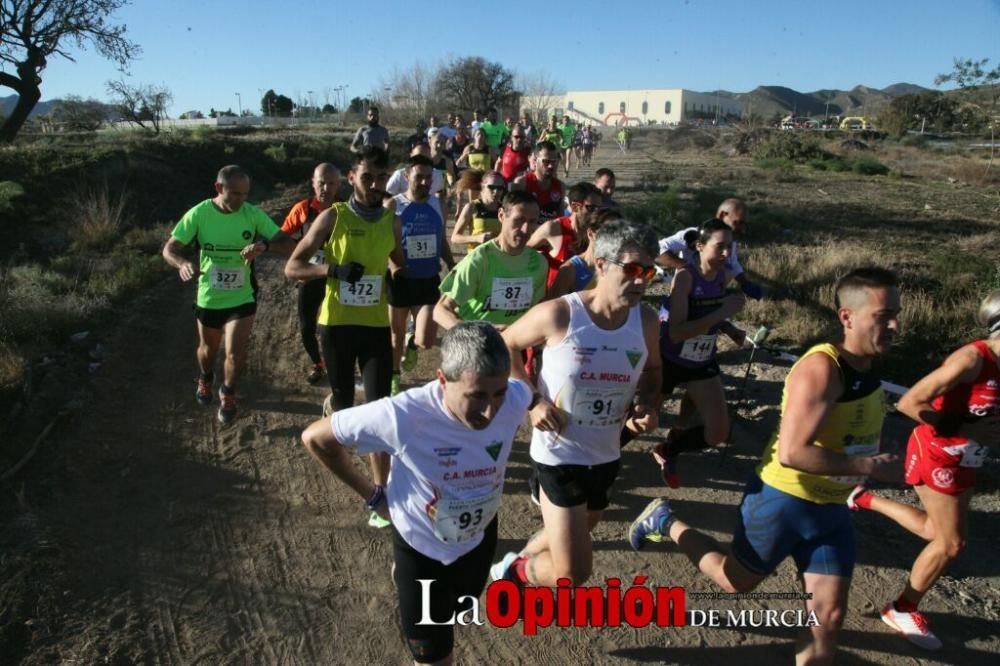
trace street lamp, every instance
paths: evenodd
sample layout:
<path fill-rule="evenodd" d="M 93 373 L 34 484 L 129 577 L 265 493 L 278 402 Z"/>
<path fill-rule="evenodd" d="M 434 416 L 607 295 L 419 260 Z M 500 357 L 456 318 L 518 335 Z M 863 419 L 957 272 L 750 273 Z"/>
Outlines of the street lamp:
<path fill-rule="evenodd" d="M 308 100 L 309 100 L 310 114 L 308 115 L 315 117 L 315 107 L 313 99 L 313 95 L 314 91 L 310 90 L 307 90 Z"/>
<path fill-rule="evenodd" d="M 242 113 L 241 94 L 238 92 L 235 93 L 238 101 L 238 106 L 239 116 L 242 117 Z"/>

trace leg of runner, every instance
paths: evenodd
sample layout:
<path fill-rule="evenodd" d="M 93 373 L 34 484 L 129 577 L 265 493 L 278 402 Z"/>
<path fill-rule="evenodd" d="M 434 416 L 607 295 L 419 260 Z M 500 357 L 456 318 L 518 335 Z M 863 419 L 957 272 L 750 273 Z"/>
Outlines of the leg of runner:
<path fill-rule="evenodd" d="M 365 339 L 360 341 L 358 361 L 365 389 L 365 402 L 371 402 L 390 395 L 393 365 L 392 344 L 390 328 L 381 328 L 367 327 L 365 331 Z M 387 485 L 390 462 L 389 455 L 382 453 L 372 453 L 370 457 L 374 484 L 383 486 Z"/>
<path fill-rule="evenodd" d="M 683 452 L 721 444 L 727 439 L 729 423 L 725 394 L 720 378 L 716 376 L 709 379 L 688 382 L 685 398 L 701 418 L 705 426 L 671 432 L 671 437 L 654 450 L 654 456 L 660 464 L 666 484 L 672 488 L 680 487 L 681 483 L 677 467 L 677 457 Z M 685 406 L 682 399 L 682 412 Z"/>
<path fill-rule="evenodd" d="M 253 327 L 254 315 L 226 322 L 223 331 L 225 345 L 224 378 L 219 390 L 220 406 L 217 415 L 219 421 L 224 424 L 230 423 L 236 417 L 236 405 L 235 386 L 245 363 Z"/>
<path fill-rule="evenodd" d="M 398 307 L 390 306 L 390 313 L 391 334 L 392 352 L 392 379 L 393 383 L 398 383 L 397 379 L 401 372 L 401 364 L 404 354 L 405 348 L 407 323 L 410 316 L 411 307 Z M 391 390 L 396 387 L 391 387 L 390 393 L 399 392 Z"/>
<path fill-rule="evenodd" d="M 796 665 L 833 663 L 839 634 L 846 613 L 851 578 L 847 577 L 806 572 L 802 576 L 805 594 L 812 596 L 805 603 L 807 611 L 815 612 L 818 622 L 817 626 L 802 628 L 796 643 Z"/>
<path fill-rule="evenodd" d="M 432 349 L 437 343 L 437 331 L 438 327 L 433 318 L 434 305 L 422 305 L 415 311 L 414 318 L 415 322 L 414 343 L 416 347 L 422 350 Z"/>
<path fill-rule="evenodd" d="M 338 411 L 353 406 L 355 389 L 354 378 L 359 345 L 361 341 L 357 339 L 361 327 L 345 326 L 325 326 L 319 325 L 320 344 L 325 361 L 332 394 L 331 407 L 332 411 Z"/>
<path fill-rule="evenodd" d="M 300 332 L 303 345 L 313 365 L 307 380 L 311 384 L 316 384 L 323 378 L 323 362 L 317 337 L 317 320 L 320 307 L 325 296 L 326 280 L 313 280 L 301 284 L 298 289 L 297 307 L 298 313 Z"/>
<path fill-rule="evenodd" d="M 589 532 L 600 519 L 603 512 L 599 511 L 593 512 L 587 511 L 585 504 L 567 508 L 553 505 L 542 489 L 540 496 L 545 527 L 529 543 L 521 554 L 529 559 L 526 565 L 527 577 L 533 585 L 555 587 L 559 578 L 568 578 L 576 585 L 580 585 L 588 579 L 592 570 L 592 541 Z"/>
<path fill-rule="evenodd" d="M 196 357 L 200 372 L 196 394 L 196 399 L 202 406 L 208 406 L 212 401 L 212 384 L 214 376 L 214 367 L 217 354 L 223 338 L 223 329 L 208 328 L 196 319 L 196 326 L 199 340 L 196 352 Z"/>

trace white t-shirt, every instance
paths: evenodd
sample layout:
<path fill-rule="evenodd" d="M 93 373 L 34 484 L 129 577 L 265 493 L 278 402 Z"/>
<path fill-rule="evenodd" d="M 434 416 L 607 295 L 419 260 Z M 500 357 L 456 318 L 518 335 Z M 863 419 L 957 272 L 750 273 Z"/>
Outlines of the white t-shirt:
<path fill-rule="evenodd" d="M 436 380 L 392 397 L 337 412 L 331 416 L 331 428 L 336 440 L 360 453 L 384 452 L 393 456 L 386 493 L 393 524 L 406 543 L 422 554 L 448 565 L 481 543 L 484 531 L 496 515 L 502 494 L 506 465 L 516 431 L 525 418 L 532 396 L 530 386 L 511 378 L 505 401 L 489 426 L 483 430 L 473 430 L 452 416 L 443 403 L 443 389 Z"/>
<path fill-rule="evenodd" d="M 457 130 L 448 126 L 441 126 L 439 127 L 428 128 L 427 133 L 427 137 L 430 138 L 432 134 L 436 133 L 441 135 L 448 139 L 453 139 L 457 133 Z"/>
<path fill-rule="evenodd" d="M 406 175 L 406 167 L 395 170 L 387 182 L 386 191 L 391 195 L 397 195 L 408 191 L 408 179 Z M 435 194 L 444 188 L 444 176 L 441 170 L 433 169 L 432 180 L 430 194 Z"/>
<path fill-rule="evenodd" d="M 693 254 L 688 247 L 684 239 L 685 234 L 691 231 L 698 231 L 697 227 L 683 229 L 672 235 L 659 241 L 659 247 L 660 255 L 668 251 L 686 262 L 691 262 Z M 735 240 L 732 245 L 732 250 L 725 267 L 727 277 L 727 281 L 732 279 L 736 276 L 741 274 L 745 271 L 738 259 L 737 252 L 737 243 Z"/>

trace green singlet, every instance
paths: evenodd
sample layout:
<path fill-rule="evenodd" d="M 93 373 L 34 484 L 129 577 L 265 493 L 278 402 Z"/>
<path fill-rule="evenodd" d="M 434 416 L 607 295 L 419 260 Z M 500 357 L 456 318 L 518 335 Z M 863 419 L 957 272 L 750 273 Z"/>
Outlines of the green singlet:
<path fill-rule="evenodd" d="M 198 307 L 209 309 L 228 309 L 255 301 L 252 267 L 243 260 L 240 253 L 242 249 L 253 242 L 257 235 L 270 241 L 280 229 L 263 211 L 248 203 L 243 203 L 237 212 L 227 213 L 220 212 L 211 199 L 207 199 L 187 211 L 171 232 L 172 237 L 185 245 L 197 240 L 200 252 L 197 303 Z"/>

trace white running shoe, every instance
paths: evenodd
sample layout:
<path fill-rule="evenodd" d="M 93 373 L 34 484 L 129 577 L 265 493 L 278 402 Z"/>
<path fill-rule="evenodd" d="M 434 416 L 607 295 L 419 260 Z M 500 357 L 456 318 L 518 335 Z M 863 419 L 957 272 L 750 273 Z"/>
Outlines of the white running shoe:
<path fill-rule="evenodd" d="M 926 618 L 919 612 L 903 612 L 895 609 L 894 603 L 890 602 L 881 612 L 881 618 L 886 624 L 904 636 L 908 641 L 921 648 L 928 650 L 938 650 L 942 648 L 942 642 L 929 630 Z"/>
<path fill-rule="evenodd" d="M 513 562 L 518 558 L 518 554 L 514 552 L 507 552 L 501 560 L 490 567 L 490 575 L 493 581 L 497 581 L 505 578 Z"/>

